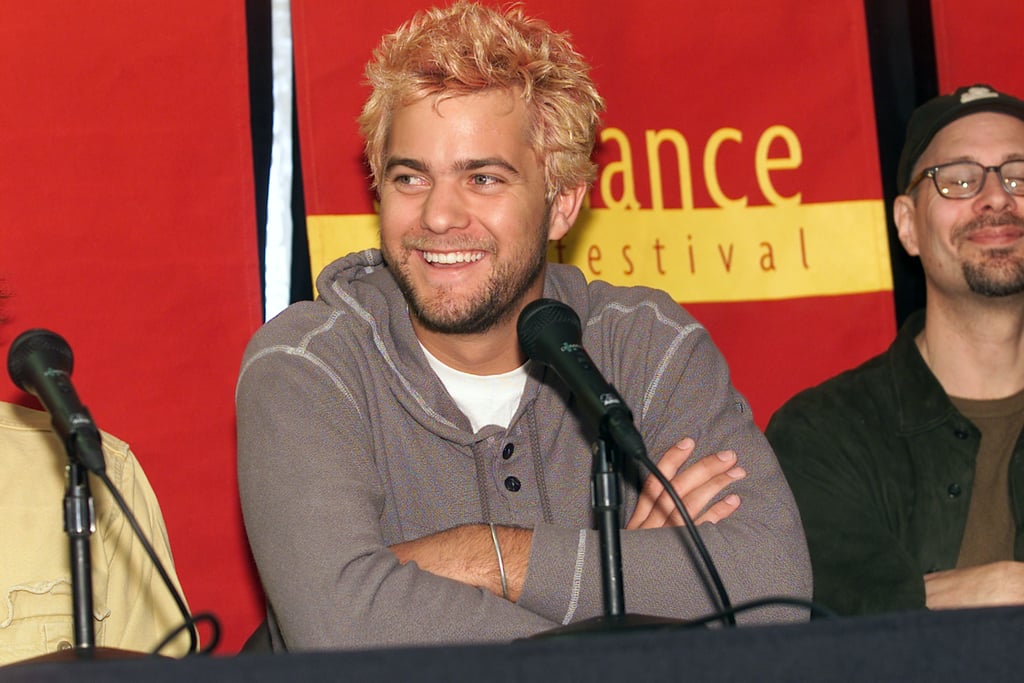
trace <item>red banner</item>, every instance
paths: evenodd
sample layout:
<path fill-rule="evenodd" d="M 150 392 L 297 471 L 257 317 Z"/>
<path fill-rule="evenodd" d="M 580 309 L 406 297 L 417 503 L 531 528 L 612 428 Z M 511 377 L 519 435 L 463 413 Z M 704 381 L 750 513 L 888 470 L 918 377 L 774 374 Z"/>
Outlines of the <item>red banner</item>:
<path fill-rule="evenodd" d="M 223 649 L 236 649 L 260 619 L 260 594 L 242 528 L 236 491 L 233 391 L 243 347 L 261 321 L 249 117 L 244 6 L 209 1 L 68 3 L 63 0 L 38 0 L 30 3 L 6 3 L 0 29 L 0 82 L 6 101 L 0 112 L 0 288 L 11 296 L 0 305 L 7 320 L 0 328 L 0 352 L 5 359 L 13 337 L 32 326 L 52 329 L 67 339 L 75 354 L 74 384 L 100 427 L 131 443 L 162 504 L 179 576 L 193 611 L 215 611 L 224 626 Z M 4 371 L 0 386 L 0 400 L 34 404 L 14 387 Z"/>
<path fill-rule="evenodd" d="M 242 349 L 260 319 L 247 86 L 244 6 L 196 1 L 129 3 L 110 0 L 79 6 L 58 0 L 8 4 L 0 30 L 1 80 L 7 100 L 0 112 L 0 289 L 6 292 L 0 354 L 24 328 L 46 327 L 66 336 L 76 355 L 75 384 L 100 426 L 131 443 L 160 497 L 180 577 L 194 610 L 216 612 L 224 626 L 224 651 L 236 650 L 260 617 L 259 593 L 240 521 L 234 471 L 234 384 Z M 590 209 L 565 243 L 553 246 L 550 257 L 577 263 L 589 276 L 666 288 L 710 329 L 762 424 L 787 396 L 883 349 L 893 335 L 893 315 L 863 16 L 860 0 L 815 4 L 800 0 L 756 0 L 744 4 L 528 0 L 525 9 L 572 33 L 608 103 L 597 156 L 602 173 L 590 196 Z M 314 266 L 373 240 L 374 218 L 355 120 L 366 94 L 361 71 L 378 39 L 424 5 L 423 0 L 365 3 L 308 0 L 293 3 L 300 127 Z M 1012 64 L 988 43 L 949 49 L 959 63 Z M 955 81 L 982 80 L 1021 93 L 1020 73 L 956 74 Z M 0 400 L 32 404 L 2 373 Z M 971 5 L 986 30 L 964 30 L 960 37 L 989 34 L 993 17 Z"/>
<path fill-rule="evenodd" d="M 1017 62 L 1021 59 L 1020 35 L 1024 22 L 1024 5 L 997 0 L 931 0 L 932 17 L 940 92 L 948 93 L 963 85 L 985 83 L 1018 97 L 1024 97 L 1024 71 Z"/>
<path fill-rule="evenodd" d="M 524 3 L 527 13 L 546 19 L 556 30 L 571 32 L 608 104 L 596 157 L 602 167 L 587 211 L 565 241 L 552 247 L 549 258 L 575 263 L 589 276 L 618 283 L 653 285 L 669 291 L 707 326 L 732 365 L 736 385 L 748 396 L 761 425 L 788 396 L 886 348 L 894 333 L 891 275 L 879 175 L 863 5 L 857 0 L 813 4 L 800 0 L 759 0 L 739 4 L 640 0 L 630 3 L 535 0 Z M 376 243 L 375 222 L 355 119 L 367 94 L 361 71 L 379 37 L 410 17 L 424 3 L 410 0 L 379 4 L 311 0 L 293 5 L 299 123 L 313 274 L 334 257 Z"/>

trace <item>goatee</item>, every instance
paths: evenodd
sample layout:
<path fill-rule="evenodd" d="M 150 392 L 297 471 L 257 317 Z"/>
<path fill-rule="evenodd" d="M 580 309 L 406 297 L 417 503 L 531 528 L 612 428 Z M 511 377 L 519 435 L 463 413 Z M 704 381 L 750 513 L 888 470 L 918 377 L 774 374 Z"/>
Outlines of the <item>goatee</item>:
<path fill-rule="evenodd" d="M 991 298 L 1010 296 L 1024 292 L 1024 258 L 1019 251 L 1019 247 L 985 249 L 977 260 L 970 260 L 962 262 L 962 271 L 970 291 Z M 990 227 L 1013 226 L 1024 232 L 1024 218 L 1013 214 L 1004 214 L 982 216 L 957 228 L 951 236 L 957 243 L 968 238 L 975 231 Z"/>

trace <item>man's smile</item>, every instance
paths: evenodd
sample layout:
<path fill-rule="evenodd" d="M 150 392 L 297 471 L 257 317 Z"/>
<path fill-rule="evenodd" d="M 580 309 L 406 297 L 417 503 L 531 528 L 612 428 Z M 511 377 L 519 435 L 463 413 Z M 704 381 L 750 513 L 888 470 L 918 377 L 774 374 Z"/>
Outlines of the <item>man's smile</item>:
<path fill-rule="evenodd" d="M 437 265 L 448 265 L 477 262 L 486 256 L 486 252 L 480 251 L 452 251 L 448 252 L 426 251 L 421 250 L 421 255 L 426 262 Z"/>

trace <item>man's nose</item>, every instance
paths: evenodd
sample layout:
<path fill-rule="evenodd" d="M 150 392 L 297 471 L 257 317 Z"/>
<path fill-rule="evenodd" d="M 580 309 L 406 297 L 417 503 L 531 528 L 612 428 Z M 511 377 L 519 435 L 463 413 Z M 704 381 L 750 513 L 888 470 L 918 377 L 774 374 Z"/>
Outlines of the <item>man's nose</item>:
<path fill-rule="evenodd" d="M 441 233 L 451 230 L 465 227 L 468 223 L 469 214 L 463 194 L 455 184 L 450 182 L 437 182 L 430 189 L 422 208 L 421 223 L 423 228 L 434 232 Z"/>

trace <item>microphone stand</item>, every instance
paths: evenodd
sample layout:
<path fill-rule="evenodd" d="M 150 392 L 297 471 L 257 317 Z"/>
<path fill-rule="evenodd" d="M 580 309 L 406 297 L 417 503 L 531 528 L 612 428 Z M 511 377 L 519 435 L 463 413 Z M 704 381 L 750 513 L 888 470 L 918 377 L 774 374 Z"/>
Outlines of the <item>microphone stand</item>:
<path fill-rule="evenodd" d="M 68 535 L 70 544 L 70 562 L 73 604 L 73 621 L 76 653 L 90 659 L 95 651 L 95 633 L 92 619 L 93 609 L 92 581 L 89 536 L 95 529 L 95 517 L 94 506 L 88 483 L 88 470 L 72 455 L 67 468 L 68 478 L 64 504 L 65 530 Z"/>
<path fill-rule="evenodd" d="M 677 628 L 688 625 L 683 620 L 641 615 L 630 615 L 625 612 L 620 531 L 620 523 L 622 504 L 621 494 L 620 459 L 613 440 L 605 434 L 606 430 L 602 428 L 601 434 L 592 447 L 594 459 L 592 468 L 591 487 L 592 507 L 596 520 L 600 543 L 604 615 L 532 635 L 531 639 L 588 634 L 638 628 Z"/>
<path fill-rule="evenodd" d="M 622 504 L 621 497 L 617 453 L 612 444 L 601 436 L 594 444 L 591 491 L 592 505 L 596 518 L 600 540 L 604 613 L 606 618 L 613 620 L 625 614 L 620 531 L 619 527 Z"/>
<path fill-rule="evenodd" d="M 72 593 L 74 648 L 22 660 L 15 664 L 29 666 L 40 663 L 83 660 L 137 658 L 147 656 L 142 653 L 107 647 L 96 648 L 93 615 L 93 590 L 91 564 L 90 537 L 95 530 L 95 507 L 88 481 L 89 469 L 83 463 L 78 442 L 80 434 L 73 430 L 65 441 L 68 458 L 67 471 L 67 484 L 64 500 L 64 528 L 69 538 Z M 98 462 L 102 465 L 102 451 L 95 449 L 100 458 Z"/>
<path fill-rule="evenodd" d="M 85 660 L 135 659 L 149 656 L 166 657 L 111 647 L 96 647 L 93 617 L 93 590 L 91 566 L 90 535 L 95 532 L 95 507 L 88 483 L 89 470 L 81 460 L 76 435 L 73 431 L 65 443 L 68 456 L 66 493 L 64 499 L 64 527 L 70 542 L 70 569 L 72 589 L 73 623 L 75 647 L 15 662 L 12 666 L 32 666 L 36 664 Z M 95 475 L 105 482 L 131 523 L 135 532 L 151 557 L 155 558 L 152 550 L 117 490 L 110 483 L 102 469 Z M 165 570 L 156 559 L 158 570 L 187 619 L 187 609 L 173 588 Z M 197 632 L 192 626 L 192 648 L 197 648 Z M 214 619 L 215 633 L 213 640 L 214 647 L 219 637 L 219 627 Z M 97 448 L 99 466 L 103 465 L 102 452 Z"/>

